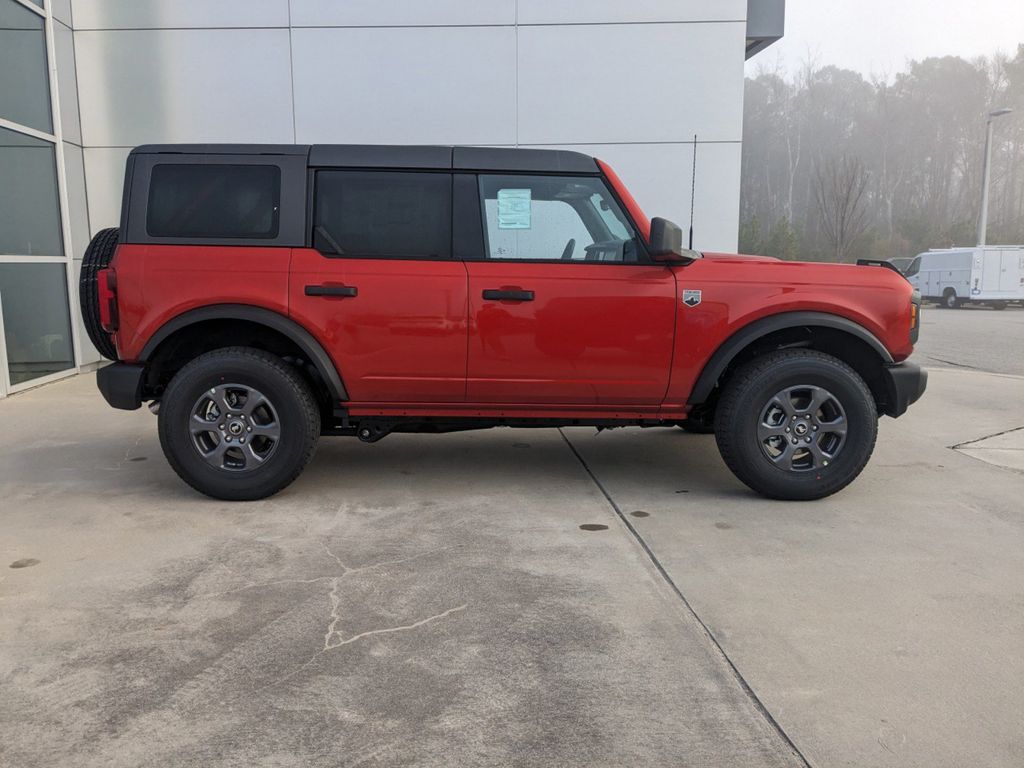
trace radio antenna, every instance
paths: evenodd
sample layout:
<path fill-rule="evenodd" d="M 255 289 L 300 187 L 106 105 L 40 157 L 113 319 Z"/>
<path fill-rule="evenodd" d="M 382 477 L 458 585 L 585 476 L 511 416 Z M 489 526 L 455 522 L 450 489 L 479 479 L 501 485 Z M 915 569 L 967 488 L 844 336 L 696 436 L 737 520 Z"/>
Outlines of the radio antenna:
<path fill-rule="evenodd" d="M 694 241 L 694 211 L 695 197 L 696 175 L 697 149 L 697 134 L 695 134 L 693 141 L 693 165 L 692 172 L 691 195 L 690 228 L 689 226 L 689 249 L 693 251 Z"/>

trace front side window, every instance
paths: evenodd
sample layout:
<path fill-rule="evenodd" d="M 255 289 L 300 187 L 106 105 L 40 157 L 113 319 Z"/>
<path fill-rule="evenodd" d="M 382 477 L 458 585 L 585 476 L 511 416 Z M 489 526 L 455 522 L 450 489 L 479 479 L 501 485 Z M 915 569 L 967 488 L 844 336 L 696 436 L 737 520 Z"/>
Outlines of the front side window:
<path fill-rule="evenodd" d="M 480 188 L 485 224 L 488 258 L 499 260 L 594 262 L 638 262 L 639 252 L 635 230 L 601 179 L 589 177 L 520 176 L 480 175 Z"/>
<path fill-rule="evenodd" d="M 920 257 L 915 257 L 911 262 L 904 273 L 906 277 L 910 277 L 916 275 L 920 270 L 921 261 Z"/>
<path fill-rule="evenodd" d="M 280 204 L 280 168 L 272 165 L 180 164 L 160 164 L 152 168 L 147 214 L 147 232 L 151 237 L 230 239 L 273 239 L 278 235 Z"/>
<path fill-rule="evenodd" d="M 451 253 L 452 177 L 450 173 L 371 171 L 321 171 L 317 174 L 313 241 L 315 247 L 323 253 L 359 257 L 424 258 L 448 258 Z"/>

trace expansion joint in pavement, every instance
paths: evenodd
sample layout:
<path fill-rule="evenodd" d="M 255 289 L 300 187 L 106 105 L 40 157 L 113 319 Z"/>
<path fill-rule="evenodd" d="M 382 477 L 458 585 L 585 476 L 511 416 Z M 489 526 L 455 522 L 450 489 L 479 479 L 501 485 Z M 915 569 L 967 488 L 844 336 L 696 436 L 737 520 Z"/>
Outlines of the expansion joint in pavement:
<path fill-rule="evenodd" d="M 725 662 L 739 685 L 758 711 L 805 766 L 811 768 L 810 763 L 776 720 L 745 679 L 706 624 L 700 617 L 655 553 L 628 518 L 563 430 L 559 428 L 559 433 L 586 473 L 607 501 L 617 516 L 647 556 L 667 585 L 702 629 L 709 641 Z"/>

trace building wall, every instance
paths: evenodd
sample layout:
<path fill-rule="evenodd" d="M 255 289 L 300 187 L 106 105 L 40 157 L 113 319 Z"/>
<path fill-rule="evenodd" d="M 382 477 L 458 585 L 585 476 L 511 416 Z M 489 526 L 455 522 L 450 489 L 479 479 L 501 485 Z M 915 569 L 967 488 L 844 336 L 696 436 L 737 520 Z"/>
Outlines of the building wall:
<path fill-rule="evenodd" d="M 648 213 L 673 218 L 685 228 L 689 222 L 693 136 L 698 135 L 695 247 L 707 250 L 735 250 L 737 243 L 747 0 L 486 0 L 131 0 L 64 0 L 53 5 L 74 258 L 80 259 L 89 233 L 117 224 L 124 160 L 131 146 L 156 142 L 437 143 L 571 148 L 601 157 L 616 169 Z"/>

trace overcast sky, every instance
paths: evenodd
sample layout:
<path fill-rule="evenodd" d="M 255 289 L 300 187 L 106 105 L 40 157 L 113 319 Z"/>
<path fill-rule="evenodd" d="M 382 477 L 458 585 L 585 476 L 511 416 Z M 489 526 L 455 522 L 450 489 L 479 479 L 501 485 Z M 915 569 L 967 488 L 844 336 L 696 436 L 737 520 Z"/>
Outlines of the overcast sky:
<path fill-rule="evenodd" d="M 1012 54 L 1024 40 L 1024 0 L 786 0 L 786 37 L 748 62 L 748 74 L 752 74 L 760 62 L 771 68 L 778 60 L 790 74 L 811 54 L 822 65 L 832 64 L 870 74 L 891 76 L 904 69 L 908 60 L 941 55 L 959 55 L 967 58 L 1000 50 Z"/>

